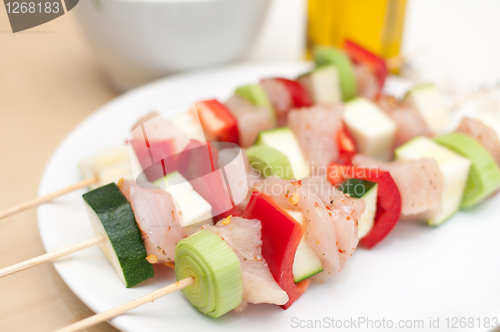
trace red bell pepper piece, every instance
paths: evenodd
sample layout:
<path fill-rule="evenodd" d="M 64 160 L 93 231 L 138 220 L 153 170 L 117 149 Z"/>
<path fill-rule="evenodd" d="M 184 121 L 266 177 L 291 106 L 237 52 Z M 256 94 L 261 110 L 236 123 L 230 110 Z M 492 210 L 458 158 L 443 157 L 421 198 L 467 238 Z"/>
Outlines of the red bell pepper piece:
<path fill-rule="evenodd" d="M 212 100 L 201 101 L 195 104 L 202 128 L 206 136 L 210 141 L 225 142 L 229 142 L 238 144 L 239 140 L 238 135 L 237 120 L 227 108 L 223 104 L 213 98 Z"/>
<path fill-rule="evenodd" d="M 338 164 L 331 164 L 329 168 L 327 176 L 332 185 L 341 185 L 345 180 L 352 179 L 359 179 L 378 183 L 377 205 L 377 209 L 374 226 L 367 236 L 360 240 L 361 244 L 369 249 L 374 246 L 387 236 L 394 227 L 399 219 L 401 212 L 401 197 L 398 189 L 394 181 L 388 172 L 383 171 L 376 169 L 342 165 Z"/>
<path fill-rule="evenodd" d="M 274 78 L 279 82 L 285 86 L 289 93 L 291 97 L 293 104 L 294 108 L 308 107 L 312 106 L 312 102 L 308 92 L 300 83 L 296 81 L 283 78 Z"/>
<path fill-rule="evenodd" d="M 374 54 L 361 46 L 350 40 L 346 40 L 344 45 L 344 49 L 354 63 L 361 64 L 365 64 L 369 66 L 372 70 L 376 77 L 379 85 L 381 91 L 383 87 L 388 74 L 388 69 L 384 58 L 381 57 Z"/>
<path fill-rule="evenodd" d="M 308 287 L 310 280 L 304 280 L 296 284 L 294 281 L 292 269 L 296 250 L 301 239 L 304 233 L 304 227 L 290 216 L 287 212 L 277 205 L 275 201 L 269 196 L 258 192 L 254 192 L 243 214 L 243 218 L 253 219 L 254 218 L 260 220 L 262 225 L 262 253 L 267 263 L 274 278 L 279 285 L 289 295 L 289 301 L 281 307 L 286 310 Z"/>
<path fill-rule="evenodd" d="M 357 151 L 353 138 L 346 126 L 342 120 L 342 127 L 338 130 L 337 135 L 337 143 L 339 151 L 339 159 L 343 164 L 348 165 L 352 165 L 352 158 L 356 155 Z"/>

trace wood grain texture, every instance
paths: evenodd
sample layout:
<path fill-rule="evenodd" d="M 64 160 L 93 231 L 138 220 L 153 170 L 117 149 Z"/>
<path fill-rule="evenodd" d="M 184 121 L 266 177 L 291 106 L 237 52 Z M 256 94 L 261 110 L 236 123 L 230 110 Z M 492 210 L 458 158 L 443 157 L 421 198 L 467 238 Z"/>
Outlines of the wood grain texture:
<path fill-rule="evenodd" d="M 12 34 L 5 10 L 0 10 L 0 158 L 0 211 L 37 196 L 39 182 L 43 171 L 51 155 L 62 140 L 80 121 L 105 103 L 118 95 L 106 82 L 76 23 L 72 12 L 46 24 L 23 32 Z M 0 332 L 52 331 L 90 316 L 94 313 L 79 300 L 59 277 L 52 264 L 48 263 L 12 276 L 0 279 Z M 0 223 L 0 267 L 8 266 L 45 253 L 38 231 L 35 208 L 3 219 Z M 88 332 L 117 332 L 110 324 L 103 324 L 87 329 Z"/>
<path fill-rule="evenodd" d="M 98 182 L 98 177 L 97 175 L 93 177 L 85 179 L 75 184 L 48 194 L 43 196 L 38 197 L 11 207 L 0 212 L 0 219 L 16 214 L 45 203 L 50 202 L 59 197 L 76 190 L 87 187 Z"/>
<path fill-rule="evenodd" d="M 5 268 L 0 269 L 0 278 L 8 276 L 37 266 L 44 263 L 53 261 L 60 258 L 67 256 L 75 252 L 89 248 L 104 242 L 105 238 L 102 234 L 97 236 L 89 239 L 72 245 L 67 247 L 56 250 L 50 252 L 24 261 L 10 266 Z"/>
<path fill-rule="evenodd" d="M 158 290 L 109 310 L 95 315 L 73 324 L 58 330 L 55 332 L 73 332 L 80 331 L 86 328 L 102 323 L 127 312 L 135 308 L 179 290 L 191 285 L 195 282 L 193 277 L 188 277 L 166 286 Z"/>

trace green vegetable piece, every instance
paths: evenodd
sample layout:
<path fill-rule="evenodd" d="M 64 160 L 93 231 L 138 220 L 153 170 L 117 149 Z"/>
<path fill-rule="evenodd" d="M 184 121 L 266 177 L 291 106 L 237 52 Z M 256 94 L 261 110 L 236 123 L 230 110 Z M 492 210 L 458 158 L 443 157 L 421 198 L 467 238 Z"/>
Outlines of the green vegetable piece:
<path fill-rule="evenodd" d="M 256 106 L 263 107 L 269 110 L 270 115 L 274 122 L 275 126 L 277 121 L 276 116 L 274 109 L 265 92 L 260 85 L 246 85 L 239 87 L 235 90 L 235 94 L 247 100 Z"/>
<path fill-rule="evenodd" d="M 194 277 L 194 284 L 181 290 L 186 297 L 197 310 L 209 316 L 216 318 L 230 311 L 239 306 L 242 300 L 243 289 L 240 262 L 231 247 L 217 235 L 207 230 L 202 230 L 179 242 L 176 247 L 175 270 L 177 281 L 190 277 Z"/>
<path fill-rule="evenodd" d="M 235 90 L 235 94 L 241 97 L 246 99 L 253 104 L 257 106 L 267 107 L 271 107 L 271 104 L 264 91 L 260 85 L 247 85 L 239 87 Z"/>
<path fill-rule="evenodd" d="M 458 133 L 448 133 L 435 138 L 434 139 L 435 142 L 446 147 L 471 161 L 471 165 L 467 181 L 461 203 L 461 208 L 469 208 L 478 204 L 500 188 L 500 171 L 494 159 L 491 155 L 482 145 L 472 138 L 466 135 Z"/>
<path fill-rule="evenodd" d="M 342 99 L 340 87 L 340 80 L 337 67 L 330 65 L 325 65 L 315 68 L 314 70 L 298 77 L 298 82 L 304 86 L 312 98 L 315 104 L 337 104 L 342 102 Z"/>
<path fill-rule="evenodd" d="M 347 179 L 342 185 L 340 189 L 345 193 L 343 194 L 349 194 L 351 197 L 356 198 L 361 198 L 373 187 L 377 185 L 375 182 L 372 182 L 359 179 Z"/>
<path fill-rule="evenodd" d="M 427 124 L 430 130 L 435 133 L 441 132 L 446 128 L 450 121 L 450 111 L 443 105 L 440 92 L 434 84 L 430 83 L 421 84 L 414 87 L 408 91 L 403 99 L 403 104 L 408 106 L 415 110 L 420 114 Z"/>
<path fill-rule="evenodd" d="M 357 89 L 357 85 L 352 62 L 346 54 L 340 49 L 333 47 L 317 47 L 313 52 L 314 60 L 317 66 L 330 65 L 336 66 L 338 70 L 340 79 L 340 86 L 343 100 L 348 101 L 356 96 Z"/>
<path fill-rule="evenodd" d="M 471 163 L 469 159 L 465 158 L 452 150 L 437 143 L 431 139 L 423 136 L 419 136 L 402 145 L 395 150 L 395 159 L 399 161 L 409 161 L 424 158 L 432 158 L 437 162 L 440 171 L 444 179 L 440 209 L 432 211 L 427 215 L 427 224 L 430 226 L 438 226 L 440 225 L 458 211 L 466 185 Z"/>
<path fill-rule="evenodd" d="M 365 210 L 358 220 L 358 237 L 361 239 L 368 235 L 374 225 L 377 207 L 378 183 L 367 181 L 359 179 L 347 179 L 339 189 L 352 197 L 361 199 L 365 201 Z"/>
<path fill-rule="evenodd" d="M 247 154 L 251 167 L 261 172 L 264 177 L 276 176 L 288 180 L 294 177 L 293 170 L 287 156 L 281 152 L 269 146 L 263 145 L 255 145 L 247 149 Z"/>
<path fill-rule="evenodd" d="M 121 280 L 125 283 L 126 287 L 132 287 L 137 284 L 154 276 L 153 266 L 146 260 L 146 250 L 142 239 L 142 235 L 135 218 L 132 208 L 127 200 L 115 183 L 111 183 L 84 194 L 83 196 L 94 231 L 98 235 L 103 234 L 106 240 L 100 247 L 117 272 Z"/>
<path fill-rule="evenodd" d="M 295 284 L 323 271 L 323 266 L 320 259 L 314 251 L 307 242 L 305 234 L 303 235 L 296 250 L 293 265 L 292 271 Z M 298 222 L 304 225 L 304 216 L 301 211 L 287 210 L 285 211 L 291 216 Z"/>
<path fill-rule="evenodd" d="M 295 135 L 291 129 L 287 127 L 281 127 L 275 129 L 263 131 L 260 132 L 255 144 L 258 145 L 265 145 L 273 148 L 281 152 L 287 156 L 292 168 L 294 177 L 299 180 L 309 176 L 309 167 L 300 147 L 300 145 Z"/>

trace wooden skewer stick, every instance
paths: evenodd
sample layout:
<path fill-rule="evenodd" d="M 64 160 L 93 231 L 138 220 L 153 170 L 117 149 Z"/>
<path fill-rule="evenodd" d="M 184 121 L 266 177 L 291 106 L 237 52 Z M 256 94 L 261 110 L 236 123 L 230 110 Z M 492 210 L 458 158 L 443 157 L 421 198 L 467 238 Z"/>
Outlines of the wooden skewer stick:
<path fill-rule="evenodd" d="M 28 209 L 39 205 L 44 203 L 49 202 L 58 197 L 75 190 L 89 186 L 98 182 L 98 178 L 97 175 L 93 177 L 83 180 L 80 182 L 65 188 L 57 191 L 34 199 L 20 204 L 0 212 L 0 219 L 7 217 L 14 214 Z"/>
<path fill-rule="evenodd" d="M 193 284 L 195 279 L 192 277 L 188 277 L 160 289 L 149 294 L 102 313 L 97 314 L 58 330 L 55 332 L 75 332 L 93 326 L 111 319 L 137 307 L 184 288 Z"/>
<path fill-rule="evenodd" d="M 105 241 L 104 235 L 100 235 L 95 237 L 70 246 L 36 257 L 14 265 L 1 269 L 0 270 L 0 278 L 16 273 L 41 264 L 47 262 L 52 261 L 56 259 L 73 253 L 96 245 L 101 243 Z"/>

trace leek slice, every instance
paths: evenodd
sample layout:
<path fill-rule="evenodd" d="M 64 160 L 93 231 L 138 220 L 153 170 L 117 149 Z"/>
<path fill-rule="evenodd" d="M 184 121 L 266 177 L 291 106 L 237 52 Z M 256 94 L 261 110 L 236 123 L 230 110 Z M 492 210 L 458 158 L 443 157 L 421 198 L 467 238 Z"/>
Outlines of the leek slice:
<path fill-rule="evenodd" d="M 194 277 L 194 284 L 181 290 L 196 309 L 209 316 L 216 318 L 238 307 L 242 301 L 243 288 L 240 263 L 236 255 L 230 246 L 217 235 L 207 230 L 202 230 L 179 242 L 176 247 L 175 268 L 177 281 L 189 277 Z"/>
<path fill-rule="evenodd" d="M 472 138 L 466 135 L 458 133 L 448 133 L 435 138 L 435 142 L 446 147 L 467 158 L 471 161 L 471 167 L 469 173 L 467 182 L 461 204 L 461 208 L 469 208 L 475 206 L 496 191 L 500 186 L 500 171 L 494 159 L 491 155 L 482 145 Z"/>

